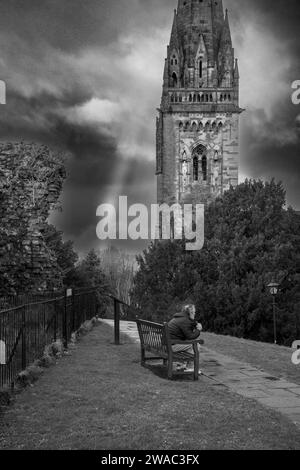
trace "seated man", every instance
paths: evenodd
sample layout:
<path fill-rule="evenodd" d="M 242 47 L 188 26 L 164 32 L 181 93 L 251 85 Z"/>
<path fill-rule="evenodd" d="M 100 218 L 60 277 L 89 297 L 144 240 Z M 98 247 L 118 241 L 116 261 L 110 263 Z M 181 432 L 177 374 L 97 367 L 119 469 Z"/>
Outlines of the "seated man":
<path fill-rule="evenodd" d="M 203 329 L 201 324 L 195 321 L 196 310 L 194 305 L 185 305 L 180 313 L 176 313 L 168 324 L 171 340 L 185 341 L 199 339 L 202 329 Z M 194 354 L 194 350 L 192 345 L 184 345 L 180 344 L 178 345 L 173 345 L 172 348 L 174 352 L 186 352 Z M 178 368 L 178 370 L 183 370 L 189 371 L 193 370 L 189 368 L 188 362 L 185 366 Z M 199 350 L 201 345 L 198 345 Z M 201 371 L 198 372 L 201 374 Z"/>

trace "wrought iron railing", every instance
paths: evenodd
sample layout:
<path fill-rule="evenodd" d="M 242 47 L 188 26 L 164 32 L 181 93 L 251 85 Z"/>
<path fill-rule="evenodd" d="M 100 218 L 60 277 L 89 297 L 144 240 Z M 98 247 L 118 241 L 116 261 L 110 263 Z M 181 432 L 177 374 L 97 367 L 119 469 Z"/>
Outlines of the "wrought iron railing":
<path fill-rule="evenodd" d="M 120 321 L 135 321 L 141 316 L 141 312 L 138 307 L 133 305 L 129 305 L 128 303 L 121 300 L 112 294 L 109 294 L 108 297 L 113 301 L 114 321 L 114 342 L 116 345 L 120 345 Z"/>
<path fill-rule="evenodd" d="M 74 332 L 87 320 L 92 319 L 97 313 L 97 294 L 95 290 L 68 290 L 62 293 L 40 294 L 28 297 L 24 296 L 3 299 L 0 303 L 0 388 L 13 385 L 18 373 L 25 369 L 37 359 L 42 356 L 45 346 L 60 339 L 66 348 Z"/>

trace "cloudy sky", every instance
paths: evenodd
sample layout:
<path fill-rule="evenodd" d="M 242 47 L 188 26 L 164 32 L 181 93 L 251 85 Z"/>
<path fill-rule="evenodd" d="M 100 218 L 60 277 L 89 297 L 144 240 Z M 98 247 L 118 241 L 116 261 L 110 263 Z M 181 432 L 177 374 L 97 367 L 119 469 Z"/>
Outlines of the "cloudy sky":
<path fill-rule="evenodd" d="M 149 203 L 156 202 L 155 161 L 155 110 L 160 102 L 163 68 L 176 0 L 0 0 L 0 78 L 7 83 L 7 105 L 0 108 L 0 140 L 21 140 L 41 142 L 69 151 L 68 176 L 62 197 L 63 212 L 52 216 L 52 220 L 64 233 L 66 239 L 74 239 L 76 248 L 82 253 L 93 247 L 100 247 L 96 235 L 96 209 L 99 204 L 114 201 L 117 195 L 127 195 L 130 202 Z M 241 152 L 240 181 L 246 177 L 282 180 L 286 188 L 288 203 L 300 211 L 300 170 L 299 147 L 300 107 L 291 103 L 291 85 L 294 80 L 300 80 L 300 43 L 299 39 L 300 5 L 298 0 L 224 0 L 224 4 L 229 10 L 233 40 L 240 66 L 241 82 L 241 107 L 248 109 L 241 117 Z M 123 247 L 134 251 L 141 246 L 128 243 Z"/>

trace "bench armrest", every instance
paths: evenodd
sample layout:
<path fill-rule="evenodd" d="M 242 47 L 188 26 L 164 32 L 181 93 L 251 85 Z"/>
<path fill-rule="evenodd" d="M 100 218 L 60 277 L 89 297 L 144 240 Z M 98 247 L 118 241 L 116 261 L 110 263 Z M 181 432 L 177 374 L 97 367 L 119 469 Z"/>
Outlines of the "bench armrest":
<path fill-rule="evenodd" d="M 173 345 L 190 345 L 197 344 L 204 345 L 204 340 L 200 339 L 200 340 L 195 339 L 197 340 L 188 340 L 184 341 L 176 340 L 173 341 L 172 339 L 171 343 Z"/>

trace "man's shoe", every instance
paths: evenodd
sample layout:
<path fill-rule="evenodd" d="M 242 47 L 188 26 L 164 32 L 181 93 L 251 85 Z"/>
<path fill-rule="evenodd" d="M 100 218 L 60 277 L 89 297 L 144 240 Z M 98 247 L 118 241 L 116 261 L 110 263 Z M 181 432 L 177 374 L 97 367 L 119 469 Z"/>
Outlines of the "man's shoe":
<path fill-rule="evenodd" d="M 190 368 L 185 368 L 184 372 L 190 373 L 194 373 L 194 367 L 188 367 Z"/>
<path fill-rule="evenodd" d="M 194 368 L 192 367 L 188 368 L 186 368 L 185 367 L 184 372 L 190 373 L 194 373 Z M 199 377 L 201 375 L 203 375 L 203 373 L 200 369 L 198 372 Z"/>

